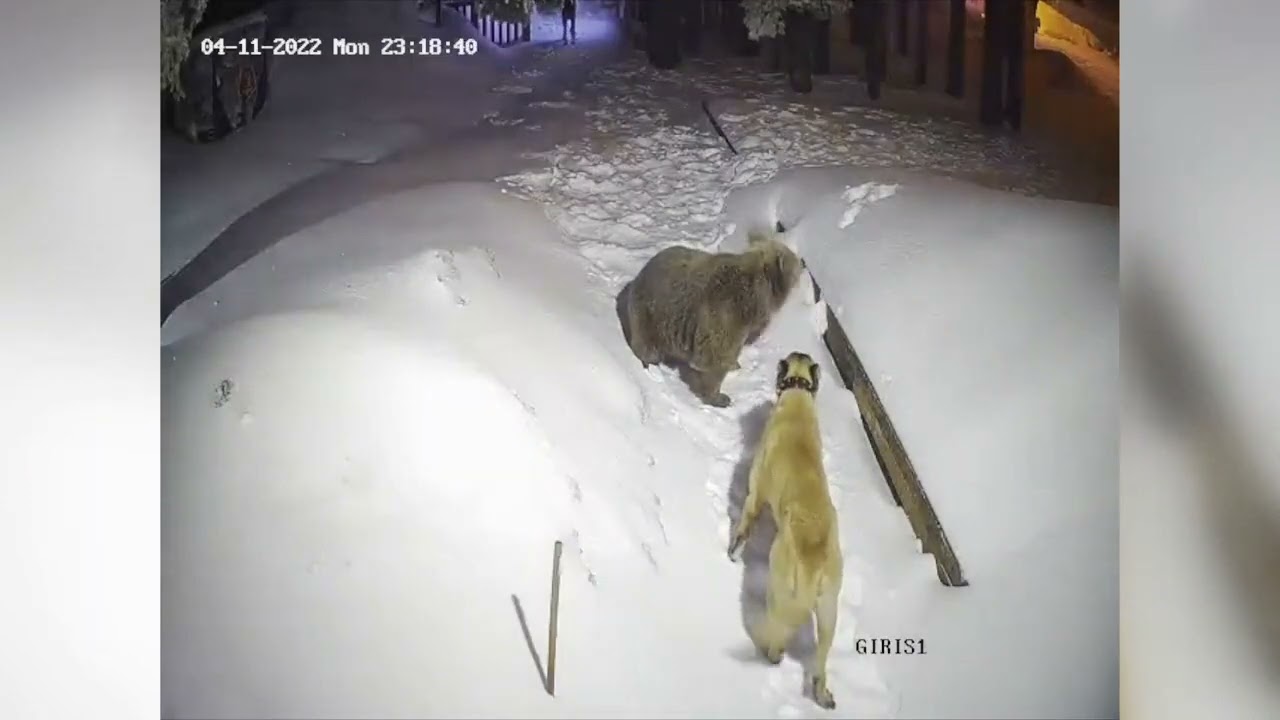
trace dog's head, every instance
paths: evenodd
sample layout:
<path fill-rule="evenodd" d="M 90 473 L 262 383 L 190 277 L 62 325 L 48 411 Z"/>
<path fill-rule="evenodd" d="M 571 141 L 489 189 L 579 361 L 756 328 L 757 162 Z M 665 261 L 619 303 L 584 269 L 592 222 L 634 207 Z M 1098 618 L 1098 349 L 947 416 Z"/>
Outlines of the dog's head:
<path fill-rule="evenodd" d="M 805 353 L 796 351 L 791 353 L 779 362 L 777 371 L 776 388 L 779 395 L 790 389 L 799 388 L 815 395 L 818 390 L 821 372 L 820 367 L 812 357 Z"/>

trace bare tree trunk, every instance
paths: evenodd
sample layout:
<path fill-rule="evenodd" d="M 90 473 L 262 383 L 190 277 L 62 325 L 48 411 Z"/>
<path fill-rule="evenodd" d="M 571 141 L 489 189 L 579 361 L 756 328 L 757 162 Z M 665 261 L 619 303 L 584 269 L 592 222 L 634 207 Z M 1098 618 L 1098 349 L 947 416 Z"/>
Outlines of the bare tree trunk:
<path fill-rule="evenodd" d="M 673 0 L 663 0 L 649 3 L 646 37 L 649 63 L 659 69 L 673 69 L 680 64 L 681 57 L 680 46 L 681 4 Z"/>
<path fill-rule="evenodd" d="M 780 72 L 782 67 L 781 57 L 782 53 L 782 42 L 781 38 L 775 37 L 761 37 L 759 40 L 760 49 L 759 66 L 763 72 L 770 73 Z"/>
<path fill-rule="evenodd" d="M 899 55 L 905 57 L 909 57 L 909 6 L 907 0 L 894 0 L 895 20 L 895 46 Z"/>
<path fill-rule="evenodd" d="M 950 0 L 949 14 L 948 53 L 946 92 L 955 97 L 962 97 L 964 92 L 966 19 L 965 0 Z"/>
<path fill-rule="evenodd" d="M 696 56 L 700 53 L 702 29 L 702 11 L 701 0 L 680 0 L 682 7 L 682 18 L 683 24 L 682 28 L 683 50 L 691 57 Z"/>
<path fill-rule="evenodd" d="M 865 7 L 858 2 L 854 2 L 847 12 L 848 30 L 850 40 L 852 45 L 865 48 L 866 44 L 865 39 Z"/>
<path fill-rule="evenodd" d="M 1025 87 L 1024 60 L 1027 49 L 1024 45 L 1028 3 L 1024 0 L 1009 0 L 1006 15 L 1007 60 L 1008 64 L 1006 94 L 1005 118 L 1013 130 L 1020 130 L 1022 118 Z"/>
<path fill-rule="evenodd" d="M 816 35 L 814 49 L 814 60 L 813 73 L 819 75 L 830 74 L 830 46 L 831 18 L 817 20 Z"/>
<path fill-rule="evenodd" d="M 915 81 L 917 85 L 923 86 L 927 84 L 928 72 L 929 41 L 928 20 L 930 9 L 929 0 L 915 0 L 914 4 L 917 17 L 915 51 L 916 58 L 915 69 Z"/>
<path fill-rule="evenodd" d="M 740 0 L 725 0 L 721 7 L 722 27 L 725 39 L 735 54 L 746 57 L 755 56 L 759 51 L 759 45 L 750 39 L 748 33 L 745 22 L 745 13 Z"/>
<path fill-rule="evenodd" d="M 1006 53 L 1006 19 L 1008 15 L 1007 0 L 986 0 L 984 21 L 982 78 L 980 102 L 980 119 L 983 124 L 998 125 L 1002 123 L 1004 111 L 1003 84 L 1004 61 Z"/>
<path fill-rule="evenodd" d="M 857 0 L 861 3 L 866 3 L 867 39 L 866 61 L 868 89 L 868 95 L 873 101 L 881 96 L 882 84 L 886 77 L 887 67 L 887 25 L 886 0 Z"/>
<path fill-rule="evenodd" d="M 787 11 L 785 18 L 785 34 L 784 38 L 787 56 L 787 67 L 791 88 L 797 92 L 807 93 L 813 90 L 813 48 L 816 23 L 814 16 L 810 12 Z"/>

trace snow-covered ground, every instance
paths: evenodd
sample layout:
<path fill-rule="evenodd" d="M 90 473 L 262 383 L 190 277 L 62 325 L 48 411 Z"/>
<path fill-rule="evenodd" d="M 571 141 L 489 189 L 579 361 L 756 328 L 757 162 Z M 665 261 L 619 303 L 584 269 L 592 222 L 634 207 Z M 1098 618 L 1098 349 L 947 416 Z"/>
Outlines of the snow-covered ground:
<path fill-rule="evenodd" d="M 781 348 L 819 350 L 806 294 L 798 291 L 766 345 L 751 349 L 727 390 L 737 398 L 732 413 L 703 409 L 669 372 L 644 373 L 620 339 L 609 284 L 578 255 L 534 205 L 470 183 L 412 192 L 375 203 L 277 245 L 220 283 L 219 312 L 255 318 L 210 329 L 165 347 L 165 715 L 506 715 L 534 716 L 645 715 L 748 716 L 783 708 L 807 715 L 798 666 L 775 669 L 753 662 L 741 625 L 743 572 L 723 557 L 730 505 L 743 495 L 744 437 L 764 420 L 769 369 Z M 898 541 L 884 551 L 927 577 L 933 565 L 918 555 L 905 520 L 890 513 L 868 449 L 853 434 L 831 434 L 835 482 L 869 499 L 848 509 L 855 539 L 870 523 Z M 522 635 L 515 596 L 543 658 L 551 544 L 567 542 L 556 700 L 546 697 Z M 848 713 L 886 717 L 896 703 L 873 663 L 846 644 L 835 651 L 834 688 Z M 854 630 L 861 585 L 881 549 L 851 552 L 845 631 Z M 835 428 L 850 417 L 851 399 L 832 386 L 824 391 L 824 413 Z M 748 562 L 747 609 L 759 602 L 759 545 Z M 347 239 L 373 222 L 381 229 L 356 255 Z"/>
<path fill-rule="evenodd" d="M 634 62 L 603 69 L 562 111 L 588 114 L 584 136 L 540 156 L 544 167 L 485 183 L 438 184 L 386 196 L 284 238 L 177 310 L 164 327 L 164 713 L 167 717 L 356 715 L 809 717 L 829 715 L 801 696 L 801 662 L 772 667 L 755 659 L 741 623 L 759 610 L 771 523 L 763 521 L 739 566 L 724 558 L 728 529 L 743 499 L 746 464 L 770 407 L 773 364 L 792 349 L 811 352 L 827 370 L 818 405 L 847 566 L 831 672 L 838 717 L 1106 717 L 1116 715 L 1116 210 L 1034 197 L 1055 190 L 1032 156 L 1006 138 L 974 136 L 959 125 L 862 108 L 791 104 L 774 79 L 734 81 L 693 68 L 679 84 Z M 669 369 L 641 370 L 618 330 L 613 295 L 650 255 L 676 241 L 705 248 L 740 249 L 747 229 L 782 220 L 860 350 L 973 584 L 945 589 L 889 494 L 857 418 L 819 339 L 824 311 L 804 283 L 726 381 L 732 408 L 703 407 Z M 552 542 L 566 542 L 555 699 L 542 691 Z M 860 656 L 854 638 L 925 638 L 927 656 Z M 730 156 L 696 107 L 708 94 L 742 155 Z M 809 631 L 792 648 L 801 661 L 813 650 Z"/>

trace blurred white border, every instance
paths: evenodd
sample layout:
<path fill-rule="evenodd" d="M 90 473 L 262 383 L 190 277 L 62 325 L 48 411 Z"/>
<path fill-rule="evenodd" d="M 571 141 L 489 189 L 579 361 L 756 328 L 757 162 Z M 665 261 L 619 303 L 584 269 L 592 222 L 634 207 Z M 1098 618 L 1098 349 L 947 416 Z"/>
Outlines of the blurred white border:
<path fill-rule="evenodd" d="M 1278 444 L 1271 438 L 1280 419 L 1280 320 L 1280 283 L 1276 283 L 1280 176 L 1280 69 L 1277 36 L 1280 5 L 1249 0 L 1123 0 L 1120 7 L 1123 42 L 1121 121 L 1121 200 L 1122 280 L 1127 294 L 1137 276 L 1149 278 L 1186 352 L 1162 357 L 1156 347 L 1144 369 L 1126 361 L 1121 477 L 1121 610 L 1122 716 L 1128 718 L 1280 718 L 1275 668 L 1266 664 L 1262 652 L 1276 637 L 1263 631 L 1280 598 L 1267 596 L 1266 572 L 1280 576 L 1275 533 L 1280 527 L 1267 504 L 1267 486 L 1276 487 Z M 1141 319 L 1128 315 L 1123 328 L 1127 361 L 1136 354 Z M 1144 392 L 1140 380 L 1166 370 L 1163 399 Z M 1192 362 L 1192 373 L 1167 372 L 1175 360 Z M 1233 544 L 1226 539 L 1242 530 L 1252 540 Z M 1204 384 L 1191 403 L 1193 382 Z M 1229 509 L 1215 519 L 1214 507 Z"/>
<path fill-rule="evenodd" d="M 0 376 L 7 382 L 0 408 L 0 613 L 5 629 L 0 651 L 0 717 L 156 717 L 159 713 L 159 348 L 157 271 L 159 266 L 158 6 L 154 0 L 90 3 L 67 0 L 18 0 L 7 5 L 0 29 L 0 97 L 6 98 L 0 124 Z M 1280 283 L 1261 283 L 1274 274 L 1280 167 L 1278 45 L 1280 5 L 1255 0 L 1123 0 L 1122 231 L 1126 266 L 1144 261 L 1166 280 L 1187 319 L 1188 334 L 1213 350 L 1206 358 L 1229 412 L 1269 436 L 1280 395 L 1256 384 L 1275 376 Z M 1204 522 L 1203 473 L 1175 430 L 1129 395 L 1122 455 L 1122 704 L 1126 718 L 1280 717 L 1274 679 L 1249 653 L 1250 636 Z M 1275 441 L 1261 445 L 1248 428 L 1244 439 L 1274 483 Z"/>
<path fill-rule="evenodd" d="M 153 718 L 159 716 L 159 210 L 158 1 L 78 2 L 74 0 L 18 0 L 5 4 L 0 29 L 0 377 L 5 385 L 0 394 L 0 718 Z"/>

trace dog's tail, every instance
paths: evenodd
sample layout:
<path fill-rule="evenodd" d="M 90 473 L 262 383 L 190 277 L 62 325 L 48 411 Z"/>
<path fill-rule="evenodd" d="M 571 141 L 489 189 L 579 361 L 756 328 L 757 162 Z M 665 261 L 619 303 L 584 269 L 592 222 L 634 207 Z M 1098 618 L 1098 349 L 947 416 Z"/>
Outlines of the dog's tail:
<path fill-rule="evenodd" d="M 809 558 L 797 558 L 792 567 L 792 574 L 789 580 L 789 589 L 793 597 L 804 597 L 809 598 L 816 597 L 824 592 L 828 580 L 826 567 L 824 562 Z"/>
<path fill-rule="evenodd" d="M 788 579 L 792 596 L 814 597 L 823 590 L 827 579 L 827 562 L 829 558 L 831 537 L 825 530 L 812 526 L 802 528 L 796 526 L 794 513 L 787 513 L 780 530 L 784 535 L 792 556 L 792 575 Z"/>

